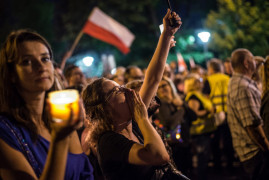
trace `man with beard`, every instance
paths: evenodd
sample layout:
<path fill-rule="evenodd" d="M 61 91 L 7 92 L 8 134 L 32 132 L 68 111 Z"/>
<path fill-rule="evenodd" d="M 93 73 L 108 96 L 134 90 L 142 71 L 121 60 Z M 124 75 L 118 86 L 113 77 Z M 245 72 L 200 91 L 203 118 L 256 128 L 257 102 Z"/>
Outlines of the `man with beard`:
<path fill-rule="evenodd" d="M 269 168 L 268 161 L 269 143 L 265 135 L 263 128 L 263 121 L 259 114 L 261 102 L 261 95 L 255 82 L 251 79 L 256 67 L 255 60 L 251 52 L 246 49 L 236 49 L 232 54 L 231 61 L 234 72 L 232 77 L 230 80 L 228 88 L 227 106 L 228 110 L 228 122 L 233 141 L 233 146 L 241 161 L 248 176 L 252 179 L 264 179 L 268 178 Z"/>

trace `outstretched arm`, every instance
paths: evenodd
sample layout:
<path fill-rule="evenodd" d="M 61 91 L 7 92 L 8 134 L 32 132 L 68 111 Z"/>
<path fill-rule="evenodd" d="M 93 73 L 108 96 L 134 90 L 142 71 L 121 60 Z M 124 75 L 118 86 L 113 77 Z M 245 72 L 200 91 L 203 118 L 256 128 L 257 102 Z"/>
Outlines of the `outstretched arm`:
<path fill-rule="evenodd" d="M 148 66 L 145 77 L 144 82 L 139 93 L 143 101 L 147 108 L 149 105 L 151 100 L 156 93 L 159 83 L 163 75 L 163 73 L 170 46 L 174 46 L 173 36 L 177 31 L 180 27 L 182 23 L 180 18 L 174 11 L 172 15 L 170 9 L 168 9 L 167 13 L 163 19 L 164 29 L 164 30 L 161 35 L 156 49 L 152 58 Z M 178 26 L 174 27 L 169 26 L 169 19 L 173 17 L 177 20 L 178 24 Z"/>

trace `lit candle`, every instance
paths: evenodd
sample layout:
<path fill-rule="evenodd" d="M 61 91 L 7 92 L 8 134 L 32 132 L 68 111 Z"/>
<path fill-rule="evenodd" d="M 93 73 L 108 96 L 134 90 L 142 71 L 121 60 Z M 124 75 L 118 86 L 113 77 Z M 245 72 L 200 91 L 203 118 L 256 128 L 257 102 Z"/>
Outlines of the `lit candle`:
<path fill-rule="evenodd" d="M 72 107 L 74 119 L 78 119 L 79 109 L 79 94 L 77 90 L 62 90 L 60 91 L 54 91 L 49 93 L 48 97 L 51 104 L 51 116 L 52 114 L 53 121 L 58 122 L 69 120 L 71 111 L 71 109 Z"/>

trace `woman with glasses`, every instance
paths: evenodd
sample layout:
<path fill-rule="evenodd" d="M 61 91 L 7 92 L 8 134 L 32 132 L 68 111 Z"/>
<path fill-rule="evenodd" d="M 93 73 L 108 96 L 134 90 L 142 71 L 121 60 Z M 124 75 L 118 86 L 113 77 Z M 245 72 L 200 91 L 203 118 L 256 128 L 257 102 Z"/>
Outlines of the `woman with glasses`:
<path fill-rule="evenodd" d="M 89 142 L 97 151 L 98 161 L 102 170 L 104 177 L 108 179 L 157 179 L 153 166 L 165 164 L 169 161 L 169 156 L 160 137 L 148 120 L 147 109 L 152 98 L 155 94 L 162 76 L 166 59 L 168 55 L 171 40 L 174 46 L 174 42 L 172 41 L 174 33 L 178 30 L 181 24 L 180 18 L 174 12 L 172 15 L 169 9 L 163 20 L 164 26 L 164 30 L 160 37 L 156 50 L 148 67 L 144 82 L 139 93 L 118 85 L 116 82 L 103 78 L 98 79 L 86 87 L 82 94 L 86 113 L 90 123 L 90 130 L 88 136 Z M 133 132 L 132 125 L 132 118 L 136 121 L 144 138 L 144 142 L 141 142 Z M 169 19 L 173 17 L 177 21 L 178 25 L 174 27 L 169 26 Z"/>

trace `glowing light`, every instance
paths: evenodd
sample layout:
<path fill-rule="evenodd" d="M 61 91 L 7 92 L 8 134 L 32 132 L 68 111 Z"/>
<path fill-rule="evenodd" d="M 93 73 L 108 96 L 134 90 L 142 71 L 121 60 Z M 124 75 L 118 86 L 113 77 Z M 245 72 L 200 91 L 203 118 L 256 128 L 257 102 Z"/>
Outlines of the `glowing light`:
<path fill-rule="evenodd" d="M 86 56 L 88 57 L 84 57 L 82 60 L 84 64 L 84 65 L 88 67 L 91 66 L 94 60 L 94 58 L 90 56 Z"/>
<path fill-rule="evenodd" d="M 115 68 L 114 67 L 111 71 L 111 74 L 115 74 L 117 69 Z"/>
<path fill-rule="evenodd" d="M 197 34 L 199 35 L 198 36 L 201 40 L 201 41 L 205 43 L 208 42 L 209 39 L 211 35 L 209 32 L 201 32 Z"/>
<path fill-rule="evenodd" d="M 171 134 L 168 133 L 166 136 L 168 139 L 171 137 Z"/>
<path fill-rule="evenodd" d="M 180 139 L 181 137 L 180 133 L 177 133 L 176 135 L 176 139 Z"/>
<path fill-rule="evenodd" d="M 77 119 L 79 114 L 79 94 L 77 90 L 63 90 L 61 91 L 53 91 L 49 93 L 49 100 L 51 104 L 50 111 L 51 114 L 54 121 L 56 122 L 60 122 L 69 120 L 71 111 L 71 108 L 73 112 L 73 116 Z"/>
<path fill-rule="evenodd" d="M 195 41 L 195 37 L 191 35 L 190 35 L 187 40 L 189 44 L 193 44 Z"/>

